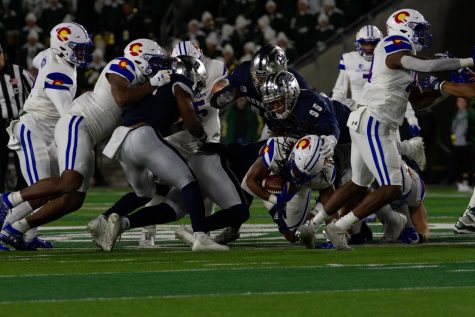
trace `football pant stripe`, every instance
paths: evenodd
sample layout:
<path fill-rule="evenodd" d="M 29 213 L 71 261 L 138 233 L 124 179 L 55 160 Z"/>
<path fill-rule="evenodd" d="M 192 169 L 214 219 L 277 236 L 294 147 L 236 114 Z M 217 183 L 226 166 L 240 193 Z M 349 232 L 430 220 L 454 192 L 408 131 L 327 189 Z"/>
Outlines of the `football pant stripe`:
<path fill-rule="evenodd" d="M 384 152 L 382 146 L 379 136 L 379 121 L 376 121 L 375 128 L 375 136 L 377 145 L 380 153 L 381 161 L 383 166 L 384 172 L 386 179 L 386 185 L 391 185 L 391 183 L 388 172 L 387 166 L 385 160 Z"/>
<path fill-rule="evenodd" d="M 77 148 L 78 140 L 78 129 L 79 125 L 85 117 L 81 117 L 80 116 L 76 123 L 75 128 L 75 136 L 73 149 L 72 158 L 72 165 L 71 169 L 74 169 L 76 157 Z"/>
<path fill-rule="evenodd" d="M 29 149 L 31 158 L 31 163 L 35 178 L 35 182 L 38 182 L 39 180 L 38 172 L 37 169 L 35 156 L 31 138 L 31 131 L 28 131 L 27 134 L 27 140 L 29 145 Z"/>
<path fill-rule="evenodd" d="M 371 134 L 372 125 L 373 121 L 373 117 L 370 116 L 369 121 L 368 119 L 367 134 L 368 140 L 370 147 L 373 159 L 375 165 L 379 176 L 380 184 L 380 185 L 384 185 L 384 181 L 380 168 L 378 160 L 373 142 Z"/>
<path fill-rule="evenodd" d="M 20 132 L 20 140 L 22 145 L 23 153 L 24 151 L 25 162 L 29 183 L 30 181 L 29 185 L 31 185 L 34 183 L 33 180 L 31 173 L 29 160 L 28 153 L 28 149 L 26 145 L 25 138 L 25 126 L 22 124 Z"/>

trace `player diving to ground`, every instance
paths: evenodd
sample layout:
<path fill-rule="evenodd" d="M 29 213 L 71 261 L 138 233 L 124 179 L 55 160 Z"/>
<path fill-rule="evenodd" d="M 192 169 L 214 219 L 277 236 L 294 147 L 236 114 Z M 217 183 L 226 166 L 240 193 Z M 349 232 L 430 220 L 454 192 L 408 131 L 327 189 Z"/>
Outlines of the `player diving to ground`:
<path fill-rule="evenodd" d="M 25 103 L 22 114 L 18 120 L 12 121 L 8 129 L 10 136 L 9 147 L 16 152 L 20 161 L 21 170 L 24 178 L 29 186 L 43 179 L 54 176 L 59 176 L 58 171 L 56 147 L 54 143 L 54 128 L 61 115 L 69 110 L 77 89 L 76 69 L 85 67 L 92 61 L 92 51 L 93 43 L 84 27 L 75 23 L 62 23 L 53 27 L 50 33 L 50 48 L 41 52 L 34 58 L 33 63 L 38 72 L 30 94 Z M 32 206 L 26 201 L 11 209 L 5 220 L 5 226 L 21 219 L 33 211 Z M 52 244 L 37 237 L 37 228 L 32 228 L 25 236 L 25 241 L 33 248 L 51 248 Z"/>
<path fill-rule="evenodd" d="M 56 125 L 54 137 L 58 152 L 58 163 L 61 177 L 46 178 L 20 191 L 2 195 L 0 202 L 0 208 L 12 208 L 25 201 L 29 202 L 32 208 L 37 208 L 46 201 L 48 201 L 38 212 L 4 227 L 0 234 L 0 240 L 10 244 L 16 248 L 26 248 L 23 238 L 23 234 L 30 229 L 55 220 L 80 208 L 85 198 L 94 166 L 94 146 L 112 133 L 115 128 L 119 125 L 123 108 L 129 104 L 138 100 L 154 91 L 158 87 L 165 84 L 169 81 L 169 71 L 157 72 L 156 64 L 164 53 L 163 49 L 156 43 L 147 39 L 138 39 L 127 45 L 124 51 L 124 57 L 117 58 L 108 63 L 102 72 L 92 92 L 87 92 L 74 100 L 69 110 L 63 114 Z"/>
<path fill-rule="evenodd" d="M 260 156 L 251 167 L 240 185 L 249 193 L 264 200 L 265 205 L 281 233 L 289 242 L 296 242 L 300 240 L 295 234 L 296 230 L 307 218 L 310 209 L 310 205 L 312 188 L 319 190 L 319 197 L 313 210 L 316 210 L 318 205 L 328 200 L 334 189 L 332 184 L 335 178 L 335 169 L 332 159 L 321 154 L 321 148 L 323 141 L 319 136 L 309 135 L 297 140 L 289 137 L 274 137 L 269 139 Z M 271 194 L 262 184 L 271 174 L 282 180 L 282 187 L 279 194 Z"/>
<path fill-rule="evenodd" d="M 461 59 L 452 58 L 423 60 L 416 56 L 416 52 L 430 46 L 431 38 L 429 24 L 419 12 L 409 9 L 402 9 L 392 14 L 387 21 L 388 34 L 375 48 L 371 72 L 362 97 L 363 106 L 351 113 L 348 122 L 352 141 L 351 156 L 352 180 L 338 189 L 314 219 L 314 223 L 322 223 L 341 208 L 350 198 L 367 191 L 375 177 L 381 187 L 368 195 L 349 213 L 335 222 L 330 223 L 325 230 L 329 238 L 338 250 L 348 250 L 346 231 L 356 222 L 394 200 L 401 195 L 402 176 L 400 171 L 402 165 L 397 146 L 397 129 L 403 120 L 408 100 L 415 109 L 419 110 L 434 105 L 442 99 L 433 92 L 422 93 L 417 82 L 417 72 L 433 72 L 451 70 L 473 65 L 473 58 Z M 401 230 L 405 226 L 402 222 Z"/>

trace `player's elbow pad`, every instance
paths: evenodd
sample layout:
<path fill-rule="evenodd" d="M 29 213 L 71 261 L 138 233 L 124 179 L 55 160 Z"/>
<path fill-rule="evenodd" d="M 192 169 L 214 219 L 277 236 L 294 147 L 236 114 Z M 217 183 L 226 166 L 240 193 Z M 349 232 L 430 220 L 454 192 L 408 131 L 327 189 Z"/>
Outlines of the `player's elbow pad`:
<path fill-rule="evenodd" d="M 452 58 L 440 59 L 423 60 L 410 56 L 405 55 L 401 59 L 401 65 L 406 69 L 415 71 L 428 73 L 431 72 L 437 72 L 454 70 L 462 68 L 467 64 L 473 65 L 473 61 L 471 58 L 465 59 Z"/>

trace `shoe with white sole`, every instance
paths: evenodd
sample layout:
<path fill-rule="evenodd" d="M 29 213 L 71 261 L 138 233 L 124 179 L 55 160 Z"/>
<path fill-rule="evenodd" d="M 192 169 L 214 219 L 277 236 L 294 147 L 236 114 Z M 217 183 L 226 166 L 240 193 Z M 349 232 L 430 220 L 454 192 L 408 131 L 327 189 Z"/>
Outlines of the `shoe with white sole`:
<path fill-rule="evenodd" d="M 231 227 L 227 227 L 219 234 L 215 236 L 213 240 L 217 243 L 223 245 L 234 241 L 240 238 L 240 234 L 239 230 L 237 230 Z"/>
<path fill-rule="evenodd" d="M 325 231 L 326 234 L 328 238 L 336 249 L 336 250 L 341 251 L 348 251 L 353 249 L 348 245 L 348 235 L 347 231 L 340 228 L 335 225 L 335 222 L 332 222 L 326 226 Z"/>
<path fill-rule="evenodd" d="M 105 233 L 103 250 L 109 252 L 114 248 L 116 242 L 119 237 L 125 230 L 125 229 L 122 225 L 122 217 L 115 213 L 112 213 L 108 218 L 108 220 Z"/>
<path fill-rule="evenodd" d="M 139 246 L 154 246 L 155 244 L 156 230 L 156 225 L 150 225 L 142 228 L 141 234 L 139 242 Z"/>
<path fill-rule="evenodd" d="M 96 218 L 95 218 L 87 224 L 86 228 L 89 232 L 91 236 L 94 243 L 102 249 L 104 249 L 105 245 L 105 234 L 108 221 L 104 215 L 101 215 Z"/>
<path fill-rule="evenodd" d="M 198 232 L 194 234 L 195 236 L 195 240 L 192 246 L 192 251 L 228 251 L 229 247 L 219 244 L 214 241 L 205 233 L 201 232 Z"/>
<path fill-rule="evenodd" d="M 468 206 L 468 208 L 458 220 L 454 227 L 454 233 L 459 234 L 475 234 L 475 207 Z"/>
<path fill-rule="evenodd" d="M 384 228 L 383 234 L 382 241 L 388 243 L 395 242 L 399 242 L 399 237 L 405 226 L 407 222 L 407 217 L 399 212 L 393 212 L 383 225 L 383 230 Z"/>
<path fill-rule="evenodd" d="M 315 235 L 317 228 L 317 226 L 310 221 L 307 221 L 306 223 L 300 226 L 297 230 L 295 234 L 299 239 L 302 244 L 308 249 L 314 249 L 315 247 Z"/>
<path fill-rule="evenodd" d="M 195 237 L 193 233 L 192 229 L 184 225 L 180 225 L 175 231 L 175 238 L 183 241 L 192 247 L 195 242 Z"/>

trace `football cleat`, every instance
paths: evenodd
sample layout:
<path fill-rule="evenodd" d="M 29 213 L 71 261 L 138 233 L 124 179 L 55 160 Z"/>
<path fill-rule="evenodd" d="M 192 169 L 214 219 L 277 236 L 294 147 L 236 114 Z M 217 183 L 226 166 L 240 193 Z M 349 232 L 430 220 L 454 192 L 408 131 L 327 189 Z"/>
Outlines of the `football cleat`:
<path fill-rule="evenodd" d="M 353 249 L 348 245 L 348 235 L 347 231 L 340 228 L 335 225 L 335 222 L 332 222 L 326 226 L 325 232 L 328 238 L 336 249 L 336 250 L 341 251 L 348 251 Z"/>
<path fill-rule="evenodd" d="M 195 242 L 195 236 L 193 235 L 193 231 L 188 227 L 184 225 L 180 225 L 175 231 L 175 238 L 183 241 L 192 247 Z"/>
<path fill-rule="evenodd" d="M 317 228 L 313 222 L 309 221 L 307 221 L 307 222 L 298 228 L 295 234 L 299 239 L 304 246 L 308 249 L 312 249 L 315 248 L 315 233 Z"/>
<path fill-rule="evenodd" d="M 192 251 L 228 251 L 229 247 L 217 243 L 210 238 L 207 234 L 202 232 L 199 232 L 195 234 L 195 240 L 192 246 Z"/>
<path fill-rule="evenodd" d="M 3 193 L 5 194 L 0 194 L 0 227 L 2 227 L 6 217 L 8 213 L 12 207 L 6 200 L 5 202 L 6 196 L 10 193 Z"/>
<path fill-rule="evenodd" d="M 234 241 L 240 238 L 240 234 L 239 230 L 237 230 L 231 227 L 228 227 L 223 230 L 220 234 L 216 235 L 213 239 L 216 243 L 223 245 Z"/>
<path fill-rule="evenodd" d="M 106 227 L 104 239 L 104 243 L 103 250 L 109 252 L 113 249 L 118 238 L 125 230 L 122 225 L 121 217 L 117 214 L 116 213 L 112 213 L 108 218 L 108 222 Z"/>
<path fill-rule="evenodd" d="M 48 249 L 54 248 L 53 244 L 50 241 L 42 239 L 38 237 L 36 237 L 31 241 L 26 243 L 35 248 Z"/>
<path fill-rule="evenodd" d="M 411 226 L 407 226 L 409 227 L 404 228 L 399 238 L 402 243 L 407 244 L 416 244 L 421 242 L 420 239 L 420 238 L 415 228 Z"/>
<path fill-rule="evenodd" d="M 156 225 L 149 225 L 151 226 L 146 226 L 142 228 L 142 230 L 139 242 L 139 246 L 154 246 L 155 244 L 156 229 Z"/>
<path fill-rule="evenodd" d="M 0 241 L 10 245 L 14 247 L 16 250 L 27 251 L 33 251 L 37 249 L 35 247 L 30 245 L 24 241 L 23 234 L 19 231 L 15 229 L 9 224 L 8 224 L 1 230 L 0 235 Z"/>
<path fill-rule="evenodd" d="M 464 213 L 458 220 L 454 227 L 454 233 L 459 234 L 475 234 L 475 207 L 468 206 L 465 212 Z"/>
<path fill-rule="evenodd" d="M 91 235 L 93 242 L 98 246 L 103 249 L 105 245 L 104 239 L 105 235 L 106 227 L 108 222 L 105 216 L 101 215 L 96 218 L 95 218 L 87 224 L 86 228 L 89 232 Z"/>
<path fill-rule="evenodd" d="M 397 242 L 407 222 L 406 216 L 398 212 L 393 212 L 383 225 L 383 236 L 381 240 L 383 242 L 389 243 L 393 242 Z"/>
<path fill-rule="evenodd" d="M 10 249 L 6 246 L 4 244 L 0 243 L 0 251 L 10 251 Z"/>

